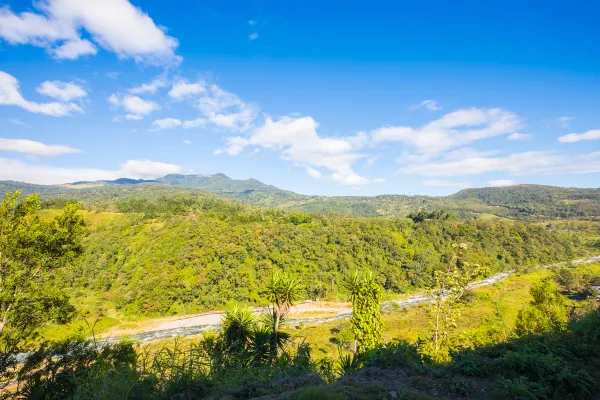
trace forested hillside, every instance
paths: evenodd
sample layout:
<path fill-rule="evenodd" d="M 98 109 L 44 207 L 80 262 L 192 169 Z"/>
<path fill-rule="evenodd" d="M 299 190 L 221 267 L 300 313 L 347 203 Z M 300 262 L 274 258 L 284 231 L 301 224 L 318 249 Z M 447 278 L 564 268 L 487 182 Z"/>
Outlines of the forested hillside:
<path fill-rule="evenodd" d="M 541 226 L 508 221 L 463 221 L 456 219 L 427 219 L 420 223 L 409 219 L 376 219 L 302 214 L 256 208 L 208 197 L 182 196 L 155 200 L 133 198 L 110 203 L 111 208 L 119 212 L 86 213 L 86 218 L 92 223 L 91 232 L 85 240 L 87 253 L 82 266 L 65 274 L 64 281 L 73 296 L 89 303 L 92 308 L 116 309 L 127 314 L 161 315 L 192 312 L 221 307 L 227 302 L 260 303 L 261 284 L 276 266 L 312 283 L 304 289 L 306 298 L 325 299 L 344 299 L 340 283 L 343 275 L 357 268 L 368 268 L 376 271 L 378 282 L 390 293 L 401 293 L 416 288 L 423 288 L 433 283 L 433 271 L 446 265 L 452 253 L 451 244 L 460 241 L 470 245 L 469 260 L 487 268 L 489 273 L 565 260 L 593 252 L 595 248 L 580 236 L 564 231 L 553 231 Z"/>
<path fill-rule="evenodd" d="M 563 188 L 559 187 L 535 185 L 517 185 L 509 187 L 483 188 L 477 189 L 465 189 L 449 197 L 449 199 L 467 202 L 481 202 L 487 206 L 504 207 L 511 217 L 516 217 L 521 215 L 534 216 L 553 216 L 563 218 L 586 216 L 593 216 L 600 217 L 600 189 Z"/>
<path fill-rule="evenodd" d="M 363 196 L 307 196 L 284 190 L 263 183 L 255 179 L 241 180 L 232 179 L 223 174 L 205 175 L 168 175 L 153 181 L 122 179 L 111 181 L 81 182 L 65 185 L 46 186 L 10 181 L 0 181 L 0 193 L 22 189 L 24 194 L 40 193 L 43 199 L 72 199 L 96 205 L 101 201 L 131 197 L 132 193 L 145 198 L 183 194 L 194 196 L 204 196 L 210 193 L 259 206 L 312 213 L 342 213 L 360 217 L 404 217 L 413 212 L 420 210 L 430 211 L 440 209 L 451 212 L 462 218 L 481 218 L 486 219 L 498 217 L 525 220 L 540 220 L 562 218 L 590 218 L 600 217 L 600 189 L 565 188 L 534 185 L 520 185 L 496 188 L 466 189 L 447 197 L 397 195 Z"/>

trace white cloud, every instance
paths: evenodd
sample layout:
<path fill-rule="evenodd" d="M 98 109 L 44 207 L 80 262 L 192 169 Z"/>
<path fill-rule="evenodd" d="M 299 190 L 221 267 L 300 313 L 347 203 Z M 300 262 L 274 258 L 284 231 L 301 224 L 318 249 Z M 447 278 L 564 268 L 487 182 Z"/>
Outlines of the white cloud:
<path fill-rule="evenodd" d="M 193 83 L 180 79 L 174 84 L 169 92 L 169 96 L 176 100 L 188 99 L 193 106 L 197 108 L 201 115 L 198 119 L 184 123 L 184 128 L 200 127 L 211 124 L 218 128 L 234 131 L 244 131 L 250 129 L 258 114 L 258 109 L 254 105 L 246 103 L 236 95 L 226 91 L 214 84 L 208 84 L 203 80 Z"/>
<path fill-rule="evenodd" d="M 439 187 L 450 187 L 467 188 L 471 186 L 471 182 L 459 181 L 445 180 L 433 179 L 429 179 L 431 180 L 426 180 L 422 182 L 424 186 Z"/>
<path fill-rule="evenodd" d="M 199 118 L 197 119 L 184 121 L 182 125 L 184 129 L 195 128 L 204 127 L 209 122 L 204 118 Z"/>
<path fill-rule="evenodd" d="M 19 107 L 33 113 L 38 113 L 58 117 L 67 116 L 75 112 L 83 112 L 83 109 L 78 105 L 71 103 L 52 102 L 48 103 L 38 103 L 24 99 L 21 93 L 18 80 L 13 76 L 0 70 L 0 105 L 11 105 Z"/>
<path fill-rule="evenodd" d="M 140 85 L 130 89 L 129 92 L 133 94 L 143 94 L 148 93 L 152 94 L 156 93 L 158 89 L 167 86 L 167 80 L 162 77 L 157 77 L 151 82 Z"/>
<path fill-rule="evenodd" d="M 156 102 L 145 100 L 137 96 L 128 94 L 120 98 L 116 94 L 112 94 L 107 100 L 113 107 L 120 107 L 129 113 L 123 117 L 116 117 L 116 121 L 123 118 L 127 120 L 141 120 L 145 116 L 161 108 Z"/>
<path fill-rule="evenodd" d="M 249 20 L 248 23 L 250 26 L 254 26 L 257 22 L 258 21 L 253 20 Z"/>
<path fill-rule="evenodd" d="M 334 138 L 324 138 L 319 136 L 317 132 L 318 123 L 310 117 L 284 117 L 278 120 L 267 117 L 262 125 L 254 129 L 248 137 L 228 137 L 225 152 L 230 155 L 238 155 L 245 147 L 254 146 L 281 151 L 282 158 L 307 168 L 312 177 L 316 176 L 316 168 L 324 168 L 329 170 L 332 174 L 322 177 L 346 185 L 359 186 L 372 182 L 367 178 L 359 175 L 352 169 L 352 165 L 359 159 L 365 156 L 355 152 L 365 144 L 364 140 L 360 140 L 356 137 Z"/>
<path fill-rule="evenodd" d="M 558 124 L 560 126 L 564 128 L 568 127 L 575 118 L 573 117 L 567 116 L 563 116 L 555 119 L 555 120 Z"/>
<path fill-rule="evenodd" d="M 87 40 L 70 40 L 59 46 L 50 50 L 50 53 L 55 57 L 59 59 L 64 59 L 73 60 L 86 55 L 97 55 L 97 49 L 94 44 Z"/>
<path fill-rule="evenodd" d="M 182 123 L 179 119 L 171 118 L 163 118 L 165 119 L 156 120 L 151 124 L 155 127 L 151 130 L 162 130 L 171 129 L 182 125 Z"/>
<path fill-rule="evenodd" d="M 31 155 L 44 156 L 52 156 L 73 153 L 80 153 L 82 150 L 62 145 L 48 145 L 40 142 L 23 139 L 10 139 L 0 138 L 0 151 L 6 151 L 23 153 Z"/>
<path fill-rule="evenodd" d="M 322 176 L 322 174 L 317 170 L 313 168 L 307 167 L 307 173 L 312 177 L 316 179 L 320 179 Z"/>
<path fill-rule="evenodd" d="M 455 147 L 462 146 L 474 141 L 499 135 L 512 133 L 523 124 L 516 114 L 499 109 L 483 109 L 471 108 L 456 111 L 445 115 L 441 118 L 433 121 L 420 128 L 415 128 L 403 126 L 396 127 L 390 126 L 377 129 L 371 133 L 372 141 L 377 142 L 389 142 L 400 141 L 411 147 L 419 154 L 433 154 L 443 152 Z"/>
<path fill-rule="evenodd" d="M 71 82 L 51 81 L 45 81 L 36 89 L 41 94 L 60 100 L 64 102 L 68 102 L 74 99 L 81 98 L 87 96 L 87 92 L 80 86 L 76 84 Z"/>
<path fill-rule="evenodd" d="M 600 152 L 581 154 L 575 157 L 560 155 L 550 151 L 532 151 L 528 152 L 518 153 L 500 157 L 478 156 L 452 161 L 445 160 L 412 164 L 404 166 L 402 171 L 406 173 L 429 177 L 442 177 L 478 175 L 491 172 L 505 172 L 514 175 L 543 174 L 575 174 L 600 172 Z"/>
<path fill-rule="evenodd" d="M 558 141 L 562 143 L 571 143 L 586 140 L 600 140 L 600 129 L 596 129 L 594 130 L 590 130 L 581 134 L 573 133 L 559 137 Z"/>
<path fill-rule="evenodd" d="M 192 144 L 192 141 L 188 140 L 183 140 L 183 142 L 185 145 L 189 145 Z"/>
<path fill-rule="evenodd" d="M 33 4 L 39 9 L 37 13 L 27 12 L 16 14 L 8 6 L 0 7 L 0 38 L 13 45 L 28 44 L 44 48 L 57 58 L 75 59 L 83 55 L 97 53 L 96 45 L 113 52 L 122 58 L 132 58 L 138 61 L 145 61 L 153 63 L 171 63 L 181 61 L 174 52 L 178 45 L 177 39 L 167 35 L 146 13 L 126 0 L 42 0 Z M 82 31 L 86 31 L 95 43 L 83 38 Z"/>
<path fill-rule="evenodd" d="M 442 105 L 441 107 L 435 100 L 424 100 L 419 104 L 413 105 L 408 108 L 412 111 L 416 110 L 420 108 L 424 108 L 430 111 L 437 111 L 442 109 Z"/>
<path fill-rule="evenodd" d="M 255 32 L 253 33 L 252 33 L 248 36 L 251 41 L 256 40 L 259 36 L 259 34 Z"/>
<path fill-rule="evenodd" d="M 508 136 L 508 140 L 514 141 L 521 140 L 526 140 L 531 139 L 533 135 L 531 134 L 527 134 L 517 133 L 515 132 Z"/>
<path fill-rule="evenodd" d="M 119 178 L 152 179 L 169 174 L 186 172 L 182 166 L 152 161 L 148 160 L 130 160 L 120 165 L 118 169 L 114 170 L 95 169 L 87 168 L 68 168 L 46 165 L 32 164 L 13 159 L 5 158 L 0 158 L 0 180 L 12 180 L 40 184 L 58 184 L 79 181 L 111 180 Z"/>
<path fill-rule="evenodd" d="M 193 83 L 189 83 L 188 81 L 180 79 L 174 83 L 171 89 L 168 94 L 172 99 L 179 100 L 188 96 L 197 95 L 206 92 L 206 85 L 204 81 L 200 81 Z"/>
<path fill-rule="evenodd" d="M 494 180 L 488 181 L 488 186 L 493 187 L 500 187 L 516 185 L 518 183 L 517 182 L 513 180 L 509 180 L 503 179 L 505 180 L 500 179 L 502 180 Z"/>

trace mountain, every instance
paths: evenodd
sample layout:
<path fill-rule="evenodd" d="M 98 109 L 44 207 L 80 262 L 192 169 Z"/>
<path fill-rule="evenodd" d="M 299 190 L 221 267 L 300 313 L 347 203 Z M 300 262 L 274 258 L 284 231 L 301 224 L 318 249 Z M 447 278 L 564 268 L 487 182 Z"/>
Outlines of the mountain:
<path fill-rule="evenodd" d="M 504 187 L 465 189 L 449 196 L 416 196 L 400 195 L 360 196 L 309 196 L 281 189 L 254 179 L 238 180 L 221 173 L 213 174 L 185 175 L 171 174 L 155 180 L 141 180 L 123 178 L 110 181 L 78 182 L 62 185 L 37 185 L 12 181 L 0 182 L 0 192 L 14 191 L 22 187 L 24 194 L 36 192 L 47 198 L 65 198 L 87 202 L 139 198 L 151 199 L 158 196 L 194 196 L 212 194 L 265 207 L 316 213 L 328 212 L 348 214 L 363 217 L 405 217 L 413 211 L 442 209 L 456 214 L 460 217 L 527 219 L 538 220 L 557 218 L 587 218 L 600 216 L 600 189 L 567 188 L 537 185 L 519 185 Z"/>
<path fill-rule="evenodd" d="M 275 207 L 282 203 L 287 201 L 298 200 L 309 196 L 302 195 L 289 191 L 283 190 L 274 186 L 263 183 L 255 179 L 239 180 L 233 179 L 222 173 L 212 174 L 186 175 L 171 174 L 161 178 L 156 179 L 157 183 L 169 185 L 202 190 L 240 200 L 271 207 Z"/>

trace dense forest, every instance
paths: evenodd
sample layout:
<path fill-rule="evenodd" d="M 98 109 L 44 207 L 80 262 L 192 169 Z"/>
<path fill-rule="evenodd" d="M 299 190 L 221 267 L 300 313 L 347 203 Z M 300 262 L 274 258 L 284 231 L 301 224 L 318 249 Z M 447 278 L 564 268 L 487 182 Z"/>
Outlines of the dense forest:
<path fill-rule="evenodd" d="M 150 199 L 139 198 L 100 203 L 104 207 L 118 212 L 86 212 L 86 219 L 94 222 L 85 241 L 87 251 L 81 266 L 65 272 L 64 283 L 75 298 L 95 298 L 98 308 L 114 308 L 126 314 L 163 315 L 194 312 L 221 307 L 228 302 L 260 303 L 261 283 L 274 268 L 280 268 L 310 282 L 304 297 L 315 299 L 339 299 L 344 296 L 340 289 L 341 277 L 355 269 L 369 268 L 376 272 L 378 283 L 392 295 L 432 285 L 434 273 L 448 262 L 452 252 L 451 244 L 460 240 L 470 245 L 469 261 L 485 266 L 489 273 L 567 260 L 593 253 L 597 244 L 574 232 L 512 221 L 461 220 L 444 213 L 434 213 L 399 219 L 363 218 L 323 214 L 306 214 L 258 208 L 212 197 L 173 196 Z"/>

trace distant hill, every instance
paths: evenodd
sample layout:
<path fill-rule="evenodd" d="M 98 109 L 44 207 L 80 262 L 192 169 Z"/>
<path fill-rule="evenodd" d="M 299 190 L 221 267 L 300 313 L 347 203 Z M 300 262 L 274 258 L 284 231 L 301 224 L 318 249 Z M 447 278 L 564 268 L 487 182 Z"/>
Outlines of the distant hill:
<path fill-rule="evenodd" d="M 157 183 L 202 190 L 240 200 L 271 207 L 277 207 L 280 203 L 292 200 L 297 200 L 310 196 L 305 196 L 269 185 L 255 179 L 239 180 L 233 179 L 222 173 L 212 174 L 186 175 L 171 174 L 161 178 L 156 179 Z"/>
<path fill-rule="evenodd" d="M 233 179 L 222 173 L 215 174 L 185 175 L 172 174 L 155 180 L 140 180 L 123 178 L 111 181 L 75 182 L 71 184 L 46 186 L 12 181 L 0 181 L 0 192 L 14 191 L 21 188 L 25 194 L 37 192 L 46 198 L 64 198 L 88 202 L 138 198 L 150 199 L 159 196 L 195 196 L 213 194 L 265 207 L 300 211 L 312 213 L 342 213 L 364 217 L 404 217 L 413 211 L 442 209 L 466 218 L 505 218 L 539 220 L 557 218 L 581 218 L 600 217 L 600 189 L 567 188 L 537 185 L 518 185 L 505 187 L 466 189 L 449 196 L 427 196 L 383 195 L 370 197 L 362 196 L 308 196 L 281 189 L 254 179 L 241 180 Z"/>
<path fill-rule="evenodd" d="M 562 217 L 595 216 L 600 216 L 600 189 L 596 188 L 589 189 L 581 188 L 568 188 L 538 185 L 516 185 L 507 187 L 496 187 L 472 189 L 466 189 L 447 197 L 450 199 L 465 202 L 480 202 L 486 205 L 506 208 L 511 216 L 522 215 L 536 216 L 540 215 L 544 216 L 551 215 Z"/>

